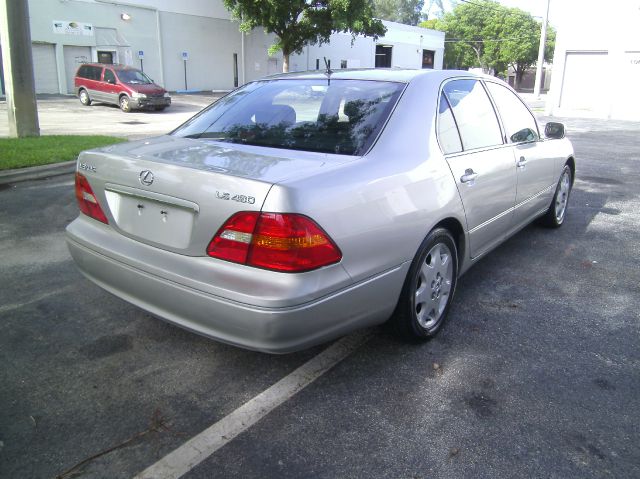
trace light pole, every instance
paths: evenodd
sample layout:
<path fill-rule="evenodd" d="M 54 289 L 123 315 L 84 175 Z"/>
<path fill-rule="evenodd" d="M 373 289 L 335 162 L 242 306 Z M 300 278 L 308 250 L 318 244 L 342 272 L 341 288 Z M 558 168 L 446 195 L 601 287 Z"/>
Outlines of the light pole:
<path fill-rule="evenodd" d="M 6 97 L 10 137 L 39 136 L 39 127 L 35 91 L 28 7 L 27 0 L 0 0 L 0 35 L 3 48 L 3 67 L 5 78 Z"/>
<path fill-rule="evenodd" d="M 543 23 L 541 28 L 541 32 L 537 64 L 534 88 L 534 97 L 539 99 L 540 95 L 542 75 L 542 71 L 544 60 L 544 53 L 545 49 L 547 28 L 549 11 L 550 4 L 550 0 L 547 0 L 547 5 L 546 12 Z"/>

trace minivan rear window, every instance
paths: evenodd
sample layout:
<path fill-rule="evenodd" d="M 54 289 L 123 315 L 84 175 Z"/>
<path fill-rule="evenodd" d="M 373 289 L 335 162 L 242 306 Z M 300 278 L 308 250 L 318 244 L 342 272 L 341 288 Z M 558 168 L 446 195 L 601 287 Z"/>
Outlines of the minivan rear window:
<path fill-rule="evenodd" d="M 215 103 L 171 133 L 181 137 L 209 139 L 218 141 L 270 147 L 353 155 L 363 155 L 375 139 L 388 118 L 404 87 L 404 83 L 377 81 L 317 79 L 313 80 L 281 79 L 253 82 L 239 89 Z"/>

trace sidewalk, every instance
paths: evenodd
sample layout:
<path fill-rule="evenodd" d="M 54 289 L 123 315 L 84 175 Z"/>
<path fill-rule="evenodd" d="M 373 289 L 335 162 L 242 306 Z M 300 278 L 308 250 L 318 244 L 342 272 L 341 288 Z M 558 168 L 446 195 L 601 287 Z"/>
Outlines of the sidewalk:
<path fill-rule="evenodd" d="M 546 104 L 547 97 L 547 93 L 541 93 L 538 97 L 532 93 L 519 93 L 519 95 L 525 102 L 531 110 L 537 113 L 544 112 Z"/>

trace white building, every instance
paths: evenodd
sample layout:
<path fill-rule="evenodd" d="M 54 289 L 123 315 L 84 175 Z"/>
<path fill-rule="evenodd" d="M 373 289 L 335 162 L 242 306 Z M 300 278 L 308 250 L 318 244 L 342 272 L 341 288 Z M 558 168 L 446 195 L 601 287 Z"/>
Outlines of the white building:
<path fill-rule="evenodd" d="M 232 21 L 221 0 L 129 0 L 121 2 L 114 0 L 29 0 L 30 21 L 36 92 L 41 93 L 73 93 L 73 76 L 79 64 L 85 62 L 121 63 L 141 67 L 149 76 L 169 90 L 228 90 L 247 82 L 282 70 L 282 54 L 269 56 L 267 51 L 274 38 L 258 28 L 249 34 L 240 34 L 238 22 Z M 369 38 L 359 38 L 351 46 L 351 35 L 336 34 L 329 45 L 307 47 L 303 55 L 292 56 L 291 70 L 315 69 L 317 65 L 324 70 L 323 56 L 330 59 L 332 68 L 351 67 L 372 67 L 383 62 L 382 66 L 423 67 L 422 58 L 425 54 L 426 67 L 441 68 L 444 45 L 444 33 L 386 22 L 389 32 L 376 42 Z"/>
<path fill-rule="evenodd" d="M 553 2 L 551 8 L 560 10 L 556 13 L 557 35 L 552 78 L 547 101 L 547 113 L 559 116 L 587 116 L 633 120 L 640 120 L 640 36 L 637 29 L 640 24 L 640 0 L 620 0 L 606 6 L 594 0 L 571 0 L 564 2 Z"/>
<path fill-rule="evenodd" d="M 304 52 L 299 55 L 293 55 L 290 62 L 290 71 L 301 71 L 319 69 L 325 69 L 324 58 L 329 62 L 332 69 L 353 68 L 393 67 L 408 68 L 429 68 L 442 69 L 443 62 L 445 33 L 443 32 L 410 26 L 398 23 L 383 21 L 387 31 L 384 37 L 379 38 L 375 42 L 373 38 L 363 37 L 358 37 L 352 42 L 352 35 L 348 33 L 333 33 L 328 45 L 306 47 Z"/>

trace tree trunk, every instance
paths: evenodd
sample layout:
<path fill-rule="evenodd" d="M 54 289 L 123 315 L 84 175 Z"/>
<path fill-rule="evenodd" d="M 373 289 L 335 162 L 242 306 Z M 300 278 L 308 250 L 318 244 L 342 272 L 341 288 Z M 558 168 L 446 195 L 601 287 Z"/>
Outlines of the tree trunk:
<path fill-rule="evenodd" d="M 283 51 L 283 65 L 282 69 L 283 73 L 288 73 L 289 71 L 289 61 L 290 53 L 286 52 Z"/>
<path fill-rule="evenodd" d="M 522 79 L 525 72 L 525 70 L 518 68 L 516 68 L 515 89 L 518 90 L 519 90 Z"/>

